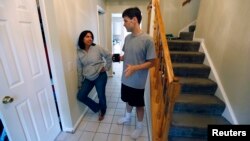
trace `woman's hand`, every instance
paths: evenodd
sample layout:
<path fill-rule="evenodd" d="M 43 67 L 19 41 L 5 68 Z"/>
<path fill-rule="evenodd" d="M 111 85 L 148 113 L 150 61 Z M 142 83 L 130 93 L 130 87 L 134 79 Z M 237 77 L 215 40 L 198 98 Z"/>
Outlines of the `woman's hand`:
<path fill-rule="evenodd" d="M 101 71 L 99 72 L 105 72 L 106 71 L 105 67 L 102 67 Z"/>

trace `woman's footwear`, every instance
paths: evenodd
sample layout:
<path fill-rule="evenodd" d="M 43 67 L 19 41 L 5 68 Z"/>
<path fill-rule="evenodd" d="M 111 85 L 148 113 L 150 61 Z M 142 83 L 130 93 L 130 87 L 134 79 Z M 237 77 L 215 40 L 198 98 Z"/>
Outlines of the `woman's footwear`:
<path fill-rule="evenodd" d="M 99 112 L 99 119 L 97 120 L 102 121 L 104 118 L 105 114 L 104 114 L 101 112 Z"/>

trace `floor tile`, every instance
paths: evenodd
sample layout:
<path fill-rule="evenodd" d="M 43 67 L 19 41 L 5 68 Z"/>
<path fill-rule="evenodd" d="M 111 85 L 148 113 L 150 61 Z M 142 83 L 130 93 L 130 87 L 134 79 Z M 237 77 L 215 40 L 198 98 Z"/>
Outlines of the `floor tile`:
<path fill-rule="evenodd" d="M 108 141 L 121 141 L 121 135 L 113 134 L 109 134 L 108 139 Z"/>
<path fill-rule="evenodd" d="M 123 135 L 122 137 L 122 141 L 136 141 L 133 139 L 129 136 Z"/>
<path fill-rule="evenodd" d="M 97 122 L 87 122 L 87 124 L 84 130 L 86 131 L 95 132 L 96 132 L 98 127 L 99 127 L 99 123 Z"/>
<path fill-rule="evenodd" d="M 122 134 L 122 131 L 123 125 L 113 124 L 111 126 L 110 133 L 118 134 Z"/>
<path fill-rule="evenodd" d="M 111 124 L 105 123 L 100 123 L 99 128 L 98 126 L 97 132 L 104 133 L 109 133 L 110 132 Z"/>
<path fill-rule="evenodd" d="M 108 137 L 108 134 L 104 133 L 96 133 L 94 137 L 93 141 L 107 141 Z"/>
<path fill-rule="evenodd" d="M 113 115 L 105 115 L 104 119 L 100 122 L 102 123 L 112 123 L 113 117 Z"/>
<path fill-rule="evenodd" d="M 93 132 L 84 131 L 79 140 L 80 141 L 92 141 L 94 137 L 95 133 Z"/>
<path fill-rule="evenodd" d="M 106 115 L 112 115 L 113 116 L 115 112 L 116 109 L 114 108 L 108 108 L 106 112 Z"/>
<path fill-rule="evenodd" d="M 124 125 L 126 126 L 123 126 L 123 130 L 122 135 L 126 135 L 130 136 L 134 130 L 135 128 L 135 126 L 128 125 Z"/>

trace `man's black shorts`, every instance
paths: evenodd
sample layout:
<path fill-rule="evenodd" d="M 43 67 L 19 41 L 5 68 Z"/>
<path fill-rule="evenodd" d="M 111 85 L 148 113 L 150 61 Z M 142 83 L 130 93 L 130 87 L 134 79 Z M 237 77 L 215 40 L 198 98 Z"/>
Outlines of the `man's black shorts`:
<path fill-rule="evenodd" d="M 122 84 L 121 89 L 121 99 L 125 102 L 129 102 L 127 103 L 131 106 L 139 107 L 143 107 L 145 106 L 144 97 L 144 89 L 136 89 L 131 87 L 125 86 L 127 85 Z"/>

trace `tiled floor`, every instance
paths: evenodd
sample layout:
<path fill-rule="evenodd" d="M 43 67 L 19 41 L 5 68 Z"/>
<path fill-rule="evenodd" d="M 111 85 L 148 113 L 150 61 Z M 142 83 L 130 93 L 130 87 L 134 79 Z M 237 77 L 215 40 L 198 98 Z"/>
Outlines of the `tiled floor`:
<path fill-rule="evenodd" d="M 115 74 L 111 77 L 109 77 L 108 82 L 106 87 L 107 109 L 106 115 L 104 120 L 100 122 L 98 120 L 98 114 L 88 110 L 74 134 L 64 132 L 60 133 L 56 140 L 57 141 L 134 141 L 134 140 L 130 138 L 130 134 L 132 133 L 135 128 L 136 123 L 136 119 L 135 108 L 133 109 L 132 116 L 133 116 L 132 120 L 129 124 L 119 125 L 117 124 L 117 120 L 125 114 L 125 103 L 120 99 L 121 77 L 122 67 L 122 63 L 113 63 L 113 71 Z M 148 133 L 146 112 L 145 111 L 144 122 L 143 120 L 144 126 L 144 130 L 142 136 L 135 141 L 149 141 L 150 141 Z"/>

